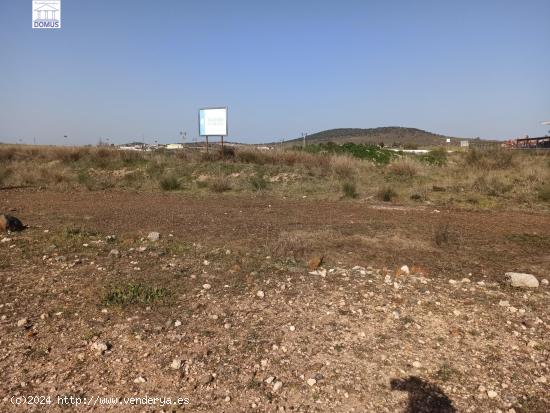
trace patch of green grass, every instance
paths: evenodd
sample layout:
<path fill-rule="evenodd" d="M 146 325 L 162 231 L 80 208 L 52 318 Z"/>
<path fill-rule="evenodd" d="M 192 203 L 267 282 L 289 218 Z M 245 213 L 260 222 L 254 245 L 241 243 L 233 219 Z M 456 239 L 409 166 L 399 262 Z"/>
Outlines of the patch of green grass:
<path fill-rule="evenodd" d="M 169 295 L 167 289 L 160 287 L 155 287 L 140 283 L 130 283 L 122 285 L 110 287 L 104 296 L 103 301 L 106 305 L 115 305 L 124 306 L 134 304 L 149 304 L 160 301 L 164 301 Z"/>

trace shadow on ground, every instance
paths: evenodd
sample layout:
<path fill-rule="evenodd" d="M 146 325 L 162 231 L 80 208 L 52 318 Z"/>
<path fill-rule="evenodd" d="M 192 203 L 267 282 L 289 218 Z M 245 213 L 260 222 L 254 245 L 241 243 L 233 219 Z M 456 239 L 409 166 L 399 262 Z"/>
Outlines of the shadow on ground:
<path fill-rule="evenodd" d="M 403 413 L 456 413 L 456 410 L 453 406 L 452 400 L 448 398 L 446 394 L 438 387 L 415 376 L 411 376 L 405 379 L 391 379 L 391 390 L 403 391 L 408 393 L 408 406 Z"/>

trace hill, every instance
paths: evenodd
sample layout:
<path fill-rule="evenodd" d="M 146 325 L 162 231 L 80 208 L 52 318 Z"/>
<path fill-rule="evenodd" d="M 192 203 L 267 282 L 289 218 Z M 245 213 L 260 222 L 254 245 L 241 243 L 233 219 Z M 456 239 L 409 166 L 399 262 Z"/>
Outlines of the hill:
<path fill-rule="evenodd" d="M 348 142 L 368 144 L 367 143 L 377 144 L 382 143 L 386 146 L 419 145 L 417 146 L 431 146 L 444 144 L 448 137 L 453 141 L 457 141 L 462 139 L 432 133 L 421 129 L 402 127 L 379 127 L 366 129 L 358 128 L 346 128 L 332 129 L 312 134 L 307 136 L 307 143 L 318 143 L 327 142 L 344 143 Z M 301 138 L 285 142 L 294 144 L 303 142 Z"/>

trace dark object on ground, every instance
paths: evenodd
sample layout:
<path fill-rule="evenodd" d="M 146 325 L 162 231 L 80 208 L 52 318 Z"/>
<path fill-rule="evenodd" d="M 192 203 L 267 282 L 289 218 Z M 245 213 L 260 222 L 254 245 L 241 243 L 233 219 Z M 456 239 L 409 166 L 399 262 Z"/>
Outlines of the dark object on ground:
<path fill-rule="evenodd" d="M 27 228 L 19 219 L 15 217 L 10 215 L 0 214 L 0 232 L 11 231 L 13 232 L 18 231 L 22 231 Z"/>
<path fill-rule="evenodd" d="M 404 413 L 457 413 L 452 402 L 440 388 L 415 376 L 411 376 L 406 379 L 391 379 L 391 390 L 405 391 L 409 393 L 408 405 Z"/>

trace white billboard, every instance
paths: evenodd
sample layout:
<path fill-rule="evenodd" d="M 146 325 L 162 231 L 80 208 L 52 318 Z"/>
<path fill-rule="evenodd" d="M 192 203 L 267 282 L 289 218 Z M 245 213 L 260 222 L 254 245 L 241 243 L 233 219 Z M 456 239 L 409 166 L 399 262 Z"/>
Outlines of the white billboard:
<path fill-rule="evenodd" d="M 199 136 L 227 136 L 227 107 L 219 107 L 217 108 L 205 108 L 199 110 Z"/>

